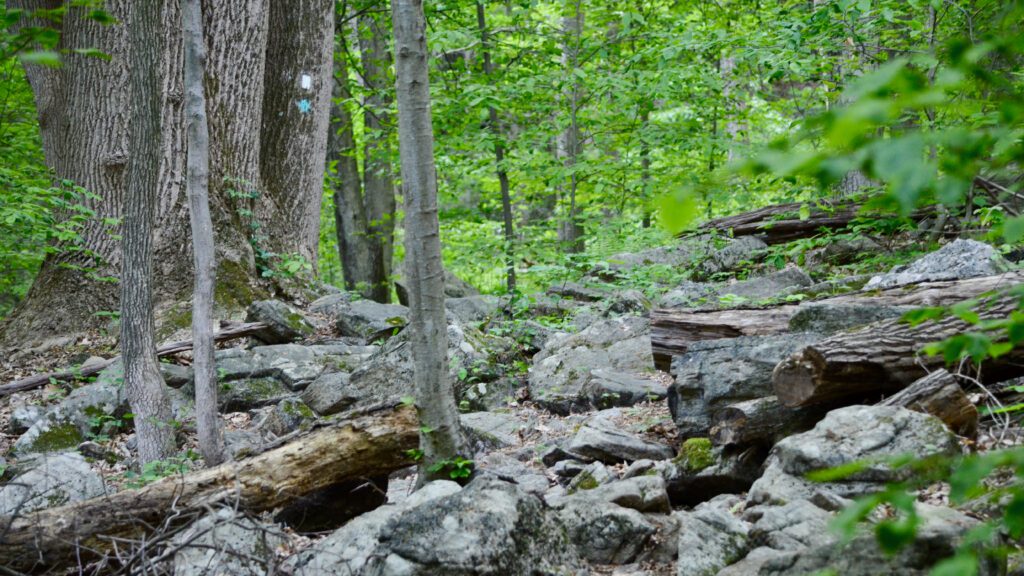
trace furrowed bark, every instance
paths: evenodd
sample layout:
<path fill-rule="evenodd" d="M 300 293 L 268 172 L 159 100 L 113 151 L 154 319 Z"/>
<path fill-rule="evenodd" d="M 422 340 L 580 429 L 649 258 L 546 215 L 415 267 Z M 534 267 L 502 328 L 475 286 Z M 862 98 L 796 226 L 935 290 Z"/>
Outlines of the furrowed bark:
<path fill-rule="evenodd" d="M 166 478 L 137 490 L 129 490 L 57 508 L 46 509 L 13 518 L 0 516 L 0 566 L 24 572 L 72 564 L 78 554 L 85 558 L 110 552 L 117 538 L 139 538 L 176 513 L 203 510 L 220 505 L 236 505 L 245 512 L 261 512 L 278 508 L 306 495 L 348 479 L 385 475 L 411 463 L 407 451 L 416 447 L 418 424 L 415 412 L 410 408 L 397 408 L 320 428 L 299 439 L 256 456 L 181 476 Z"/>
<path fill-rule="evenodd" d="M 160 163 L 160 120 L 159 45 L 151 40 L 159 36 L 164 2 L 146 2 L 132 7 L 128 26 L 131 43 L 135 46 L 131 53 L 130 83 L 135 112 L 130 127 L 129 141 L 132 152 L 129 159 L 128 183 L 124 206 L 123 255 L 121 277 L 121 343 L 124 359 L 124 384 L 127 398 L 133 413 L 140 461 L 144 463 L 165 458 L 174 452 L 175 446 L 170 407 L 155 355 L 152 286 L 152 232 Z"/>
<path fill-rule="evenodd" d="M 901 390 L 919 378 L 944 365 L 943 358 L 918 354 L 924 346 L 973 329 L 971 325 L 955 317 L 948 317 L 937 321 L 928 321 L 914 327 L 895 319 L 870 324 L 856 331 L 837 334 L 797 353 L 779 363 L 773 373 L 773 387 L 782 404 L 790 407 L 814 405 L 828 402 L 868 398 Z M 1024 359 L 1024 350 L 1019 347 L 1002 356 L 984 362 L 984 375 L 988 378 L 1012 376 L 1021 372 L 1020 364 Z M 1015 298 L 1004 297 L 988 300 L 977 310 L 982 319 L 1004 318 L 1018 308 Z"/>
<path fill-rule="evenodd" d="M 423 456 L 419 481 L 445 477 L 447 472 L 444 468 L 431 470 L 434 465 L 449 461 L 463 453 L 464 441 L 451 382 L 447 373 L 447 326 L 444 302 L 444 270 L 442 265 L 437 202 L 436 175 L 434 162 L 425 24 L 422 0 L 392 0 L 392 18 L 395 42 L 395 61 L 399 127 L 400 160 L 405 211 L 406 241 L 406 272 L 409 289 L 410 337 L 416 383 L 415 394 L 423 426 L 420 441 Z"/>
<path fill-rule="evenodd" d="M 976 434 L 979 414 L 977 409 L 967 396 L 956 378 L 945 369 L 939 369 L 919 379 L 903 390 L 878 403 L 882 406 L 898 406 L 933 415 L 943 421 L 953 432 L 965 436 L 972 437 Z"/>
<path fill-rule="evenodd" d="M 216 264 L 213 226 L 209 208 L 209 135 L 204 87 L 205 50 L 202 26 L 202 13 L 200 0 L 182 0 L 182 25 L 185 47 L 185 75 L 187 134 L 187 192 L 189 200 L 193 258 L 195 267 L 192 318 L 194 387 L 195 391 L 195 408 L 200 450 L 207 465 L 220 464 L 224 458 L 224 443 L 217 405 L 216 373 L 214 363 L 213 316 Z"/>

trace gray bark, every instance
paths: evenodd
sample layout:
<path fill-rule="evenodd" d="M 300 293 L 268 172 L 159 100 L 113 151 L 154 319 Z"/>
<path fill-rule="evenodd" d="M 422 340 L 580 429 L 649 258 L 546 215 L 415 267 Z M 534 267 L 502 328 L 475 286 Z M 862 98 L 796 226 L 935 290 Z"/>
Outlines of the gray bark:
<path fill-rule="evenodd" d="M 506 288 L 510 294 L 515 292 L 516 288 L 514 232 L 509 177 L 504 165 L 505 151 L 497 110 L 493 105 L 488 105 L 488 126 L 495 139 L 494 147 L 496 172 L 498 177 L 501 196 L 506 263 Z M 476 4 L 477 22 L 480 33 L 483 62 L 483 73 L 493 83 L 493 64 L 491 58 L 484 3 L 478 0 Z"/>
<path fill-rule="evenodd" d="M 578 220 L 578 213 L 576 198 L 579 180 L 575 170 L 581 150 L 578 116 L 580 101 L 580 90 L 579 83 L 574 73 L 579 64 L 580 45 L 582 40 L 583 16 L 579 0 L 573 4 L 573 11 L 570 16 L 563 18 L 563 51 L 562 60 L 567 74 L 572 77 L 566 98 L 568 105 L 568 125 L 558 139 L 558 156 L 570 174 L 565 184 L 569 203 L 559 224 L 559 238 L 567 253 L 581 253 L 584 249 L 583 229 Z"/>
<path fill-rule="evenodd" d="M 130 92 L 135 108 L 129 131 L 130 157 L 124 209 L 121 312 L 121 342 L 124 359 L 124 383 L 127 397 L 133 413 L 140 460 L 144 463 L 165 458 L 175 451 L 174 432 L 170 425 L 171 413 L 155 353 L 152 296 L 152 236 L 153 216 L 160 173 L 160 132 L 161 92 L 159 80 L 160 45 L 151 41 L 160 34 L 163 2 L 140 3 L 132 8 L 128 26 L 129 36 L 134 48 L 130 54 Z"/>
<path fill-rule="evenodd" d="M 189 200 L 193 258 L 195 267 L 192 318 L 195 409 L 200 450 L 207 465 L 217 465 L 224 460 L 224 443 L 217 405 L 217 385 L 214 361 L 213 312 L 215 281 L 215 248 L 213 226 L 209 208 L 209 135 L 204 88 L 205 52 L 202 24 L 201 0 L 184 0 L 182 7 L 182 25 L 185 48 L 184 73 L 187 126 L 187 193 Z"/>
<path fill-rule="evenodd" d="M 446 317 L 444 303 L 444 271 L 442 266 L 437 203 L 436 174 L 434 162 L 425 24 L 422 0 L 392 0 L 398 113 L 399 145 L 403 195 L 405 204 L 406 276 L 409 288 L 410 336 L 416 383 L 415 394 L 423 427 L 419 442 L 424 454 L 420 480 L 444 476 L 444 471 L 430 472 L 431 465 L 453 459 L 462 452 L 464 442 L 453 392 L 446 365 L 447 347 Z"/>

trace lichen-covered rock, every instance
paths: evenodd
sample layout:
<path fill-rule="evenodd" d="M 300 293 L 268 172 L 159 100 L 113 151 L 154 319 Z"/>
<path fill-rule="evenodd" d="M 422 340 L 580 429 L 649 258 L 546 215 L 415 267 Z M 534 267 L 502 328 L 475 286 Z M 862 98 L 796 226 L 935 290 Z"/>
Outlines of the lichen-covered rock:
<path fill-rule="evenodd" d="M 772 336 L 753 336 L 693 342 L 686 353 L 673 359 L 672 368 L 675 380 L 668 388 L 668 405 L 682 437 L 707 436 L 713 419 L 718 412 L 733 403 L 768 396 L 774 394 L 771 381 L 772 373 L 777 363 L 802 348 L 818 340 L 821 336 L 811 333 L 801 333 Z"/>
<path fill-rule="evenodd" d="M 593 378 L 592 370 L 601 369 L 639 374 L 651 369 L 653 362 L 650 345 L 649 322 L 646 318 L 634 316 L 624 316 L 597 322 L 579 333 L 571 334 L 560 333 L 549 338 L 544 347 L 533 359 L 528 378 L 531 399 L 553 412 L 560 414 L 589 409 L 591 405 L 588 385 Z"/>
<path fill-rule="evenodd" d="M 739 238 L 729 239 L 724 247 L 711 251 L 698 265 L 695 275 L 699 278 L 707 278 L 716 274 L 733 270 L 743 263 L 754 262 L 760 259 L 767 248 L 767 244 L 754 236 L 744 236 Z"/>
<path fill-rule="evenodd" d="M 461 298 L 478 295 L 479 291 L 474 286 L 445 269 L 444 272 L 444 292 L 446 298 Z M 408 306 L 408 289 L 405 280 L 400 276 L 396 278 L 394 283 L 399 302 L 402 306 Z"/>
<path fill-rule="evenodd" d="M 277 300 L 254 301 L 248 308 L 245 322 L 264 322 L 268 327 L 253 336 L 265 344 L 282 344 L 294 342 L 312 335 L 315 331 L 315 326 L 304 315 L 300 310 L 284 302 Z"/>
<path fill-rule="evenodd" d="M 267 412 L 257 425 L 258 430 L 280 437 L 300 429 L 308 429 L 316 419 L 314 412 L 299 398 L 290 397 L 280 401 Z"/>
<path fill-rule="evenodd" d="M 638 511 L 587 497 L 587 492 L 582 492 L 564 499 L 556 516 L 564 526 L 570 540 L 583 558 L 591 562 L 602 564 L 621 564 L 634 561 L 657 531 L 657 527 L 646 519 L 644 515 Z"/>
<path fill-rule="evenodd" d="M 246 411 L 252 409 L 273 405 L 293 395 L 278 379 L 267 376 L 224 381 L 219 382 L 217 400 L 221 411 L 226 412 Z"/>
<path fill-rule="evenodd" d="M 784 503 L 813 497 L 817 491 L 828 492 L 844 498 L 876 491 L 886 483 L 904 478 L 908 470 L 892 468 L 885 459 L 910 454 L 921 458 L 936 455 L 952 456 L 961 452 L 954 434 L 936 417 L 902 408 L 879 406 L 851 406 L 832 411 L 810 431 L 788 437 L 775 445 L 767 462 L 764 475 L 750 488 L 749 501 L 755 503 Z M 832 468 L 854 462 L 865 462 L 865 467 L 835 482 L 813 483 L 803 477 L 810 471 Z"/>
<path fill-rule="evenodd" d="M 730 450 L 712 446 L 707 438 L 691 438 L 684 442 L 677 457 L 670 461 L 656 462 L 652 469 L 665 480 L 670 499 L 674 505 L 692 506 L 724 494 L 744 492 L 759 478 L 766 451 L 755 449 Z"/>
<path fill-rule="evenodd" d="M 800 288 L 812 285 L 813 281 L 807 273 L 795 266 L 788 266 L 782 270 L 730 284 L 720 290 L 721 295 L 730 295 L 754 301 L 775 298 L 797 292 Z"/>
<path fill-rule="evenodd" d="M 963 279 L 998 274 L 1009 269 L 1010 265 L 992 246 L 978 241 L 966 239 L 958 239 L 908 264 L 894 267 L 890 272 L 873 277 L 866 285 L 865 289 L 889 288 L 913 283 Z"/>
<path fill-rule="evenodd" d="M 883 320 L 900 316 L 914 307 L 892 306 L 866 303 L 862 304 L 819 302 L 808 302 L 799 306 L 795 314 L 791 317 L 789 325 L 791 330 L 797 332 L 811 332 L 826 335 Z"/>
<path fill-rule="evenodd" d="M 405 306 L 393 304 L 384 304 L 369 300 L 357 300 L 335 308 L 336 320 L 336 329 L 341 336 L 356 337 L 362 338 L 369 342 L 375 342 L 389 338 L 403 329 L 408 322 L 408 310 Z"/>
<path fill-rule="evenodd" d="M 21 516 L 37 510 L 55 507 L 100 496 L 106 493 L 106 487 L 101 476 L 95 472 L 80 454 L 71 452 L 45 456 L 31 462 L 27 468 L 7 483 L 0 486 L 0 517 L 9 516 Z"/>
<path fill-rule="evenodd" d="M 647 401 L 660 401 L 666 399 L 667 389 L 665 385 L 646 374 L 638 374 L 605 369 L 593 369 L 591 373 L 591 378 L 587 386 L 587 393 L 593 406 L 599 409 L 630 406 Z"/>
<path fill-rule="evenodd" d="M 357 390 L 350 386 L 350 374 L 345 372 L 336 372 L 322 375 L 312 382 L 301 394 L 301 398 L 313 411 L 322 416 L 332 415 L 341 412 L 356 403 L 361 397 Z"/>
<path fill-rule="evenodd" d="M 747 540 L 749 525 L 732 514 L 731 509 L 741 501 L 738 497 L 725 495 L 700 505 L 691 512 L 681 511 L 675 513 L 679 523 L 678 537 L 678 557 L 676 571 L 676 576 L 711 576 L 726 566 L 739 560 L 746 554 L 748 547 Z"/>
<path fill-rule="evenodd" d="M 496 412 L 488 412 L 484 411 L 464 414 L 460 415 L 460 421 L 471 442 L 482 452 L 489 448 L 505 448 L 521 444 L 519 435 L 526 425 L 523 421 L 511 414 Z"/>
<path fill-rule="evenodd" d="M 177 549 L 173 556 L 174 576 L 218 576 L 225 573 L 234 576 L 256 576 L 275 572 L 278 564 L 277 551 L 286 541 L 286 535 L 276 526 L 258 522 L 240 515 L 228 508 L 223 508 L 198 520 L 174 538 L 173 544 Z"/>
<path fill-rule="evenodd" d="M 502 299 L 496 296 L 488 295 L 473 295 L 460 298 L 447 298 L 444 303 L 448 312 L 456 316 L 464 324 L 481 321 L 499 314 L 502 306 Z"/>
<path fill-rule="evenodd" d="M 603 418 L 593 418 L 583 425 L 565 448 L 568 452 L 609 464 L 614 464 L 642 459 L 660 460 L 672 458 L 674 454 L 672 449 L 664 444 L 648 441 L 618 429 Z"/>

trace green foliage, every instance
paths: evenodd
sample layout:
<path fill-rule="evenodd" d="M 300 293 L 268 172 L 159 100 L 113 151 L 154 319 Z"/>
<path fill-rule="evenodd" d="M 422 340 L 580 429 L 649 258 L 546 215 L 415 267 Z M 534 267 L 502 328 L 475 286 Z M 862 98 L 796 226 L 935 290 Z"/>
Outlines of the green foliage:
<path fill-rule="evenodd" d="M 473 461 L 465 459 L 460 456 L 458 456 L 451 460 L 441 460 L 431 465 L 428 469 L 431 473 L 445 472 L 453 480 L 462 480 L 467 479 L 472 475 L 475 465 Z"/>
<path fill-rule="evenodd" d="M 182 454 L 165 460 L 159 460 L 146 463 L 139 472 L 128 471 L 123 474 L 127 485 L 131 488 L 139 488 L 156 481 L 170 476 L 183 475 L 192 469 L 199 456 L 190 449 Z"/>

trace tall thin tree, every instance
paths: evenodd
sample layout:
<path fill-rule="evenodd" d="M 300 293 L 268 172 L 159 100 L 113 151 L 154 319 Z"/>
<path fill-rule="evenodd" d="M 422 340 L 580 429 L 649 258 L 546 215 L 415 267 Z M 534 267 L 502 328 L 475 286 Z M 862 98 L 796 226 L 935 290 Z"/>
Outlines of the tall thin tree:
<path fill-rule="evenodd" d="M 144 463 L 165 458 L 174 452 L 175 446 L 170 407 L 155 354 L 152 294 L 152 231 L 159 179 L 161 154 L 161 85 L 159 74 L 161 67 L 160 43 L 153 40 L 162 34 L 161 20 L 164 1 L 138 2 L 130 11 L 128 30 L 131 46 L 129 80 L 134 112 L 129 122 L 129 144 L 128 179 L 123 211 L 124 215 L 121 282 L 121 340 L 124 363 L 124 383 L 127 397 L 133 413 L 140 461 Z"/>
<path fill-rule="evenodd" d="M 420 440 L 423 457 L 420 481 L 443 476 L 444 471 L 435 466 L 453 459 L 461 453 L 464 443 L 451 382 L 446 368 L 447 338 L 444 298 L 444 271 L 442 265 L 437 202 L 436 175 L 424 14 L 422 0 L 392 0 L 392 17 L 394 30 L 400 163 L 405 210 L 406 272 L 409 290 L 411 345 L 415 376 L 415 394 L 422 424 Z"/>
<path fill-rule="evenodd" d="M 201 0 L 183 0 L 181 17 L 185 51 L 184 66 L 184 79 L 187 128 L 187 193 L 189 202 L 193 257 L 195 266 L 192 317 L 194 382 L 195 386 L 195 409 L 200 450 L 207 465 L 220 464 L 224 458 L 224 443 L 218 411 L 212 323 L 216 269 L 214 234 L 209 205 L 209 134 L 204 86 L 205 56 Z"/>

